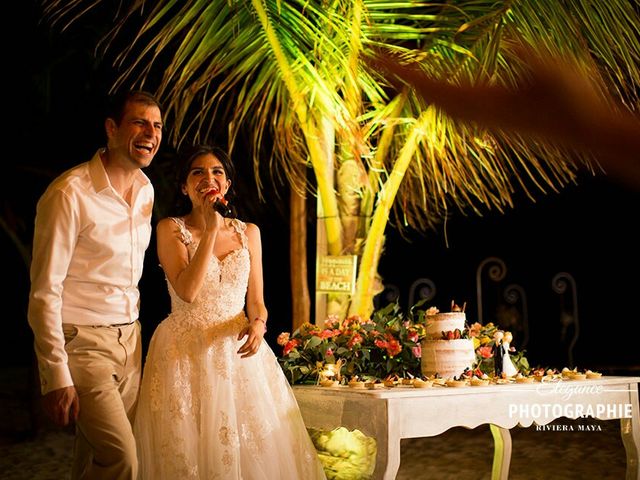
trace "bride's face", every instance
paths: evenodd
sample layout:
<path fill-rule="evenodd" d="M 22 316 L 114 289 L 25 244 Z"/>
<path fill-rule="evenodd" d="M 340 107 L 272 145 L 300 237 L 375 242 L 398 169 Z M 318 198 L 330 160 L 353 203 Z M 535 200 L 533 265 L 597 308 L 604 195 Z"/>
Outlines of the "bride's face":
<path fill-rule="evenodd" d="M 185 183 L 182 188 L 184 194 L 188 195 L 194 207 L 211 203 L 211 195 L 215 199 L 223 198 L 232 183 L 227 177 L 225 170 L 219 159 L 212 154 L 205 154 L 196 157 L 192 163 Z"/>

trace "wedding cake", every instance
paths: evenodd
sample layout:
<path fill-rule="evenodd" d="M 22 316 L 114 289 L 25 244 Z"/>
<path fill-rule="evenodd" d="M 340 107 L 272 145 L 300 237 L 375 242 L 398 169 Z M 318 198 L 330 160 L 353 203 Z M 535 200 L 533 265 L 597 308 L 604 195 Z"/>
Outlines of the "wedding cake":
<path fill-rule="evenodd" d="M 463 373 L 465 369 L 473 367 L 476 358 L 472 339 L 461 338 L 466 326 L 466 315 L 463 308 L 459 307 L 452 301 L 452 312 L 440 313 L 436 307 L 432 307 L 426 311 L 425 319 L 426 325 L 426 335 L 421 344 L 422 353 L 421 364 L 422 375 L 429 377 L 437 374 L 443 378 L 451 378 L 456 377 Z"/>

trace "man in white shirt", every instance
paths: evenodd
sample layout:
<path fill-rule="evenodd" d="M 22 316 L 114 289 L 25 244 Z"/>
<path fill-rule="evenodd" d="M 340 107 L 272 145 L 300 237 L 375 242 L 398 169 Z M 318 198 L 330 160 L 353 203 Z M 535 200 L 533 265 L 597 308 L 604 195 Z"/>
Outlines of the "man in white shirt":
<path fill-rule="evenodd" d="M 64 426 L 75 420 L 76 437 L 72 478 L 98 480 L 136 479 L 138 465 L 132 428 L 141 372 L 141 350 L 138 282 L 142 273 L 144 255 L 150 241 L 154 191 L 149 179 L 140 169 L 149 166 L 161 143 L 163 125 L 160 103 L 147 92 L 134 91 L 115 96 L 105 121 L 107 146 L 96 153 L 92 159 L 65 172 L 52 182 L 38 202 L 35 224 L 28 319 L 34 334 L 45 411 L 57 425 Z"/>

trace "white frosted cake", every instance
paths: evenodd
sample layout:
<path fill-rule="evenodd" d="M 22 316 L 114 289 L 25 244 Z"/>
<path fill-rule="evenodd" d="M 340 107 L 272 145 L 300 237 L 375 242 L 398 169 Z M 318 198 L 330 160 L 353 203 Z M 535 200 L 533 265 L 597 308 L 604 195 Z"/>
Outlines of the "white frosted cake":
<path fill-rule="evenodd" d="M 476 360 L 473 341 L 474 340 L 459 338 L 465 328 L 466 318 L 464 311 L 454 311 L 446 313 L 439 313 L 437 308 L 433 307 L 426 311 L 425 319 L 426 323 L 426 336 L 421 345 L 422 350 L 421 369 L 423 375 L 430 377 L 436 374 L 445 379 L 459 376 L 467 368 L 471 369 Z"/>

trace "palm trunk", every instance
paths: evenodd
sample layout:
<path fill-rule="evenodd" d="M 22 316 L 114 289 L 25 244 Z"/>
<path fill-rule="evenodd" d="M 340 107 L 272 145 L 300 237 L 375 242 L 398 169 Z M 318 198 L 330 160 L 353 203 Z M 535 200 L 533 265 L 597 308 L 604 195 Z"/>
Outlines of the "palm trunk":
<path fill-rule="evenodd" d="M 369 317 L 373 310 L 373 300 L 377 270 L 385 238 L 384 234 L 388 221 L 390 211 L 407 169 L 413 157 L 422 132 L 426 131 L 431 112 L 427 110 L 420 117 L 414 126 L 394 165 L 390 175 L 379 193 L 378 203 L 375 209 L 371 225 L 369 230 L 361 260 L 356 285 L 356 291 L 352 299 L 348 315 L 358 315 L 364 318 Z"/>
<path fill-rule="evenodd" d="M 292 187 L 290 197 L 290 272 L 292 299 L 293 331 L 310 320 L 310 299 L 307 275 L 307 257 L 306 244 L 307 238 L 306 209 L 306 197 L 300 194 L 296 189 Z"/>

